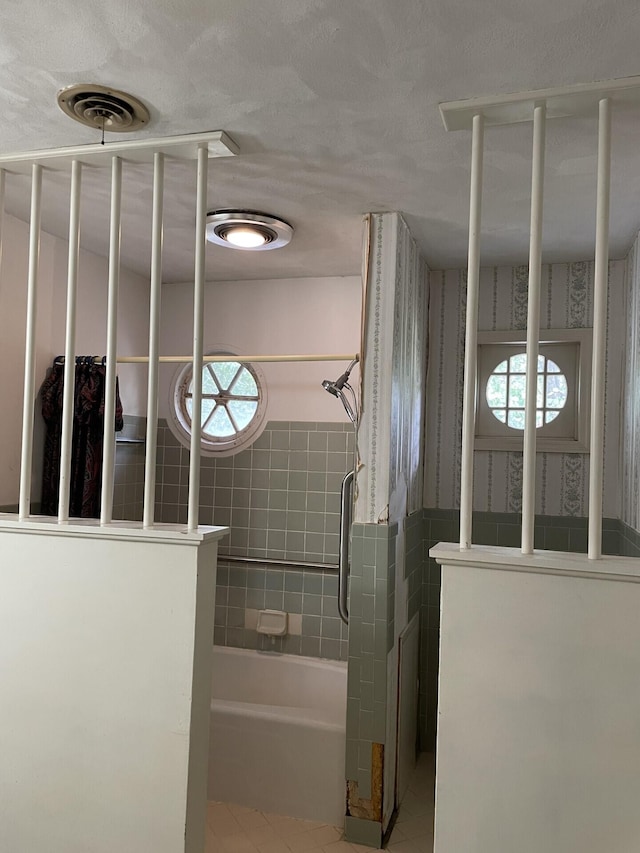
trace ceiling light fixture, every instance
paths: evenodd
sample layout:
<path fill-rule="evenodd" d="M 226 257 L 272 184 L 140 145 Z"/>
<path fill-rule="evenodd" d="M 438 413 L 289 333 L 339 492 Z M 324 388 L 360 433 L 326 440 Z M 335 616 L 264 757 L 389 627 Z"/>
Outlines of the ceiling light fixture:
<path fill-rule="evenodd" d="M 206 235 L 209 242 L 229 248 L 253 251 L 261 251 L 279 248 L 289 244 L 293 234 L 293 227 L 284 220 L 271 215 L 254 211 L 225 209 L 208 212 L 207 217 Z"/>

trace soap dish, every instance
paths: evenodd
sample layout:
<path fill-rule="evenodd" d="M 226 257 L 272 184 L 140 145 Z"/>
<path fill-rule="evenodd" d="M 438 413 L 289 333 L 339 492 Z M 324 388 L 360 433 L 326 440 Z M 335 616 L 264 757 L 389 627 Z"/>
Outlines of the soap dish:
<path fill-rule="evenodd" d="M 263 634 L 274 637 L 277 636 L 283 636 L 287 634 L 288 622 L 288 613 L 283 611 L 265 609 L 258 611 L 257 632 Z"/>

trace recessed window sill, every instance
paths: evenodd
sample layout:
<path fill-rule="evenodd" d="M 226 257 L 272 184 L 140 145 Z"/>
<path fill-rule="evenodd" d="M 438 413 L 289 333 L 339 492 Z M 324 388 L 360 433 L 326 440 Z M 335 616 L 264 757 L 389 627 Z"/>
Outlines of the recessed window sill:
<path fill-rule="evenodd" d="M 502 451 L 506 452 L 523 451 L 523 435 L 510 437 L 506 436 L 486 436 L 476 436 L 474 446 L 476 451 Z M 539 437 L 536 442 L 536 451 L 542 453 L 578 453 L 589 454 L 589 447 L 580 441 L 569 439 Z"/>

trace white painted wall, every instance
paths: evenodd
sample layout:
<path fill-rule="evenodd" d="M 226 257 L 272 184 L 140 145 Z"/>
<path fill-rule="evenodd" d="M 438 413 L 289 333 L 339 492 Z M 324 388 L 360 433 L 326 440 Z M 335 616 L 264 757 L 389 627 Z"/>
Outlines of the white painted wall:
<path fill-rule="evenodd" d="M 544 553 L 525 558 L 515 549 L 479 548 L 463 555 L 455 545 L 439 545 L 430 553 L 443 563 L 434 853 L 557 853 L 637 850 L 640 829 L 638 794 L 640 786 L 640 684 L 637 675 L 640 665 L 640 560 L 612 557 L 590 562 L 585 555 Z"/>
<path fill-rule="evenodd" d="M 213 623 L 217 540 L 226 529 L 208 528 L 189 535 L 179 528 L 148 531 L 73 525 L 63 528 L 41 522 L 16 523 L 15 517 L 6 516 L 0 519 L 0 675 L 2 690 L 0 712 L 0 850 L 20 853 L 47 849 L 48 853 L 112 853 L 201 853 L 204 847 Z"/>
<path fill-rule="evenodd" d="M 206 352 L 225 345 L 240 354 L 257 354 L 358 353 L 360 348 L 361 304 L 361 281 L 359 276 L 220 282 L 207 282 L 205 295 L 204 346 Z M 266 378 L 269 398 L 267 420 L 326 421 L 349 421 L 340 402 L 320 387 L 324 378 L 335 379 L 347 366 L 345 362 L 303 363 L 259 365 Z M 162 289 L 161 353 L 186 356 L 192 349 L 193 301 L 191 284 L 169 284 Z M 161 368 L 160 417 L 168 417 L 169 387 L 176 367 Z M 354 388 L 359 383 L 357 366 L 352 373 Z"/>
<path fill-rule="evenodd" d="M 21 440 L 28 245 L 28 225 L 7 215 L 4 222 L 3 251 L 0 269 L 0 387 L 5 404 L 0 425 L 0 505 L 16 504 L 18 497 L 20 445 Z M 43 232 L 41 240 L 36 359 L 36 386 L 40 385 L 53 358 L 64 351 L 64 322 L 66 303 L 67 243 Z M 78 354 L 104 354 L 106 343 L 107 260 L 82 250 L 80 254 L 77 347 Z M 148 280 L 122 269 L 121 278 L 119 316 L 119 354 L 145 354 L 148 323 Z M 121 366 L 119 370 L 121 396 L 126 414 L 144 414 L 146 406 L 146 367 Z M 38 442 L 35 446 L 33 496 L 36 501 L 40 493 L 40 480 L 42 425 L 38 411 L 35 420 Z"/>

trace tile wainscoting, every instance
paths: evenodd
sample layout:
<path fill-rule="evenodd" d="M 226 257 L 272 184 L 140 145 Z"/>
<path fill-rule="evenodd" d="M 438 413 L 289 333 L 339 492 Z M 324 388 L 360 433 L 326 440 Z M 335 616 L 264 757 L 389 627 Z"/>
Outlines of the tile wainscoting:
<path fill-rule="evenodd" d="M 231 534 L 221 545 L 221 552 L 246 557 L 337 564 L 340 508 L 340 489 L 343 477 L 354 465 L 355 437 L 352 425 L 340 423 L 293 422 L 271 421 L 251 447 L 231 456 L 215 458 L 203 456 L 201 462 L 200 523 L 230 526 Z M 156 506 L 158 520 L 176 523 L 186 522 L 189 463 L 189 452 L 176 439 L 165 421 L 160 421 L 158 431 Z"/>
<path fill-rule="evenodd" d="M 145 447 L 146 417 L 125 415 L 123 430 L 116 434 L 116 444 L 113 511 L 113 518 L 132 521 L 141 521 L 143 516 L 144 487 L 145 477 Z"/>
<path fill-rule="evenodd" d="M 347 661 L 347 646 L 348 630 L 339 617 L 337 604 L 338 578 L 336 570 L 324 570 L 281 568 L 257 564 L 245 565 L 227 562 L 223 558 L 219 560 L 216 593 L 214 644 Z M 245 627 L 251 611 L 265 609 L 284 610 L 291 615 L 301 615 L 301 635 L 289 633 L 286 637 L 272 639 L 256 632 L 255 628 Z"/>
<path fill-rule="evenodd" d="M 214 640 L 217 644 L 341 660 L 347 660 L 347 630 L 337 614 L 337 570 L 306 568 L 304 563 L 323 563 L 337 566 L 338 554 L 341 482 L 346 472 L 354 467 L 355 435 L 350 423 L 271 421 L 251 447 L 231 457 L 201 457 L 200 522 L 231 527 L 230 536 L 221 542 L 216 597 Z M 163 420 L 158 429 L 156 516 L 160 522 L 185 522 L 188 486 L 189 455 Z M 279 609 L 297 617 L 301 633 L 274 639 L 258 634 L 251 625 L 252 610 Z M 224 554 L 242 558 L 301 562 L 300 567 L 224 561 Z"/>

